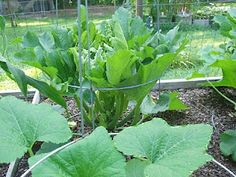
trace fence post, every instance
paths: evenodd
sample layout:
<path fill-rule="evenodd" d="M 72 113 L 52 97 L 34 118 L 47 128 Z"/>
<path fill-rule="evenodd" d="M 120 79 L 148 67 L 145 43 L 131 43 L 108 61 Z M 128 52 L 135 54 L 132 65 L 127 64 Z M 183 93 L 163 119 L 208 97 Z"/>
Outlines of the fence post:
<path fill-rule="evenodd" d="M 156 25 L 157 31 L 160 31 L 160 5 L 159 0 L 156 0 L 156 14 L 157 16 L 156 21 Z"/>
<path fill-rule="evenodd" d="M 137 0 L 136 5 L 136 15 L 141 17 L 142 19 L 143 17 L 143 0 Z"/>

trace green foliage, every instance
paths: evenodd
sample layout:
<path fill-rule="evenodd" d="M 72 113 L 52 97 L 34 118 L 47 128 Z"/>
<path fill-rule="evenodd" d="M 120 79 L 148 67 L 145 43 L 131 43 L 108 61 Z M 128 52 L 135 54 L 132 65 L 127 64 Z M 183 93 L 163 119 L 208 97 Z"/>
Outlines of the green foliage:
<path fill-rule="evenodd" d="M 236 88 L 236 69 L 235 71 L 236 63 L 235 61 L 236 57 L 236 34 L 235 36 L 234 32 L 236 29 L 236 20 L 235 15 L 236 9 L 232 8 L 226 15 L 221 15 L 217 16 L 214 18 L 215 22 L 219 24 L 220 26 L 220 33 L 224 36 L 229 38 L 229 42 L 220 45 L 218 49 L 213 49 L 209 47 L 206 47 L 203 51 L 203 57 L 204 67 L 206 71 L 207 71 L 207 68 L 214 67 L 219 68 L 221 69 L 223 74 L 223 78 L 221 81 L 213 83 L 215 87 L 216 86 L 224 86 Z M 205 73 L 195 73 L 195 75 L 203 74 L 207 76 L 208 74 L 207 72 Z"/>
<path fill-rule="evenodd" d="M 148 95 L 158 79 L 160 79 L 177 56 L 185 47 L 188 41 L 182 39 L 178 33 L 178 26 L 171 30 L 165 35 L 153 31 L 153 29 L 148 29 L 140 17 L 132 17 L 131 13 L 126 9 L 120 8 L 116 11 L 111 20 L 103 23 L 99 27 L 89 21 L 89 30 L 86 32 L 85 13 L 85 7 L 81 6 L 81 18 L 82 54 L 83 62 L 83 83 L 79 83 L 79 78 L 78 41 L 78 25 L 68 28 L 59 27 L 49 32 L 38 35 L 29 31 L 23 36 L 22 43 L 23 49 L 16 53 L 14 57 L 14 61 L 34 67 L 42 71 L 44 77 L 40 79 L 34 79 L 27 76 L 20 70 L 5 62 L 0 63 L 2 67 L 12 79 L 16 81 L 23 93 L 27 94 L 27 85 L 31 85 L 37 89 L 43 94 L 64 107 L 66 106 L 63 96 L 69 96 L 74 98 L 78 106 L 83 105 L 83 110 L 87 124 L 92 124 L 92 115 L 95 116 L 96 126 L 102 125 L 109 129 L 113 129 L 124 124 L 128 121 L 132 121 L 136 125 L 141 118 L 140 113 L 140 107 L 146 95 Z M 91 95 L 89 89 L 84 89 L 84 98 L 83 103 L 80 103 L 78 92 L 76 88 L 71 87 L 71 85 L 78 87 L 82 86 L 86 88 L 90 80 L 95 90 Z M 130 102 L 135 102 L 135 105 L 129 116 L 124 116 Z M 91 66 L 88 65 L 88 31 L 90 34 L 90 46 Z M 95 114 L 92 114 L 92 104 L 93 102 Z"/>
<path fill-rule="evenodd" d="M 221 141 L 220 146 L 221 152 L 226 156 L 232 156 L 232 158 L 235 162 L 236 160 L 236 130 L 229 130 L 225 131 L 225 132 L 221 134 L 220 141 Z"/>
<path fill-rule="evenodd" d="M 207 145 L 210 140 L 212 129 L 210 126 L 201 124 L 197 125 L 180 126 L 174 127 L 169 126 L 166 122 L 160 119 L 154 119 L 153 121 L 147 122 L 136 127 L 132 127 L 126 128 L 115 137 L 113 142 L 104 128 L 99 127 L 90 135 L 55 154 L 48 158 L 33 169 L 33 177 L 49 176 L 54 175 L 54 176 L 89 177 L 104 177 L 108 176 L 127 177 L 154 177 L 169 176 L 186 177 L 203 164 L 212 159 L 206 152 Z M 34 164 L 49 153 L 45 152 L 28 159 L 31 167 Z M 125 163 L 125 159 L 117 150 L 117 149 L 125 155 L 131 155 L 133 158 Z"/>
<path fill-rule="evenodd" d="M 109 177 L 113 176 L 118 177 L 125 177 L 125 159 L 115 148 L 110 137 L 106 130 L 102 127 L 98 127 L 92 134 L 58 153 L 58 154 L 51 157 L 42 163 L 36 168 L 32 172 L 34 177 L 43 177 L 56 176 L 60 176 L 67 177 L 65 176 L 78 177 Z M 29 159 L 29 164 L 32 165 L 38 160 L 44 156 L 44 154 L 39 155 Z"/>
<path fill-rule="evenodd" d="M 67 123 L 64 117 L 63 117 L 49 106 L 45 104 L 36 105 L 32 105 L 24 102 L 13 97 L 5 97 L 0 99 L 0 130 L 1 134 L 0 139 L 1 144 L 0 147 L 0 163 L 8 163 L 16 159 L 22 157 L 28 150 L 32 155 L 32 147 L 36 141 L 41 141 L 55 143 L 62 143 L 67 141 L 71 136 L 71 132 L 68 127 Z"/>
<path fill-rule="evenodd" d="M 126 155 L 131 156 L 141 160 L 136 160 L 128 163 L 128 174 L 131 174 L 132 168 L 134 171 L 136 165 L 141 167 L 139 170 L 144 169 L 144 176 L 157 177 L 170 176 L 183 177 L 191 175 L 191 173 L 206 162 L 212 159 L 212 156 L 207 155 L 206 150 L 208 144 L 212 133 L 212 128 L 207 125 L 189 125 L 181 127 L 182 126 L 173 127 L 169 126 L 166 122 L 160 119 L 153 119 L 152 121 L 142 124 L 136 127 L 130 127 L 125 129 L 118 134 L 114 139 L 115 145 L 119 151 Z"/>
<path fill-rule="evenodd" d="M 7 75 L 17 83 L 22 92 L 26 97 L 27 93 L 27 86 L 30 85 L 37 89 L 44 95 L 50 98 L 57 103 L 63 106 L 64 107 L 66 107 L 66 103 L 59 91 L 58 91 L 53 87 L 44 82 L 37 80 L 25 75 L 25 73 L 21 70 L 17 68 L 5 61 L 1 60 L 0 61 L 0 67 L 5 71 Z"/>

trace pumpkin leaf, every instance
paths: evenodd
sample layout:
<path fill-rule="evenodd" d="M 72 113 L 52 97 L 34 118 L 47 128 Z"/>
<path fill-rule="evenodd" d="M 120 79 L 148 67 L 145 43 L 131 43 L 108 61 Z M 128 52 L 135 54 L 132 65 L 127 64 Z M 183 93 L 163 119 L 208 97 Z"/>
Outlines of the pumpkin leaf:
<path fill-rule="evenodd" d="M 0 143 L 1 141 L 0 150 L 0 163 L 4 162 L 7 163 L 13 161 L 17 158 L 22 157 L 33 145 L 37 141 L 41 141 L 55 143 L 62 143 L 67 141 L 72 135 L 65 118 L 55 111 L 49 105 L 43 104 L 35 105 L 29 104 L 21 100 L 17 99 L 13 97 L 5 97 L 0 100 Z"/>
<path fill-rule="evenodd" d="M 61 151 L 57 154 L 49 158 L 42 163 L 34 169 L 32 173 L 34 177 L 48 177 L 54 176 L 69 177 L 67 176 L 74 177 L 125 177 L 125 160 L 122 156 L 115 148 L 112 143 L 112 141 L 106 129 L 102 127 L 98 127 L 92 134 L 65 149 Z M 34 157 L 29 159 L 29 164 L 32 165 L 44 155 Z"/>
<path fill-rule="evenodd" d="M 174 176 L 181 177 L 188 177 L 193 171 L 197 169 L 201 166 L 208 161 L 212 159 L 212 157 L 206 153 L 208 143 L 209 143 L 212 132 L 211 126 L 202 124 L 196 125 L 177 126 L 173 127 L 168 125 L 164 120 L 158 119 L 153 119 L 152 121 L 144 123 L 136 127 L 130 127 L 125 129 L 114 138 L 115 145 L 119 151 L 121 151 L 123 154 L 132 156 L 136 158 L 142 159 L 151 163 L 144 170 L 145 176 L 151 177 L 155 177 L 172 176 L 169 174 L 174 174 Z"/>

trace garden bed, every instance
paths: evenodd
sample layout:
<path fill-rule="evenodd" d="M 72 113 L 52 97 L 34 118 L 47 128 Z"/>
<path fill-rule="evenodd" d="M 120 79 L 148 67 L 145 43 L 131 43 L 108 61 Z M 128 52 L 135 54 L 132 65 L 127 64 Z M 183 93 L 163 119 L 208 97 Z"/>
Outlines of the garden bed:
<path fill-rule="evenodd" d="M 234 172 L 236 172 L 236 164 L 229 159 L 221 155 L 219 147 L 219 136 L 224 130 L 231 129 L 235 128 L 236 124 L 236 116 L 233 107 L 213 90 L 208 88 L 201 89 L 180 89 L 176 90 L 179 91 L 181 100 L 189 106 L 189 110 L 183 111 L 171 112 L 169 111 L 155 115 L 157 117 L 161 117 L 165 119 L 169 124 L 174 125 L 182 125 L 189 124 L 206 123 L 211 125 L 214 127 L 214 131 L 209 147 L 208 151 L 214 158 L 216 160 L 221 163 Z M 225 177 L 230 176 L 226 171 L 213 162 L 210 162 L 193 173 L 192 177 Z M 78 116 L 79 112 L 74 102 L 68 99 L 67 103 L 72 114 L 71 116 L 75 121 Z M 27 162 L 25 156 L 21 161 L 19 167 L 19 171 L 16 176 L 19 177 L 28 167 Z M 236 94 L 234 90 L 228 89 L 222 89 L 223 92 L 231 97 L 236 99 Z M 3 165 L 5 166 L 0 166 L 0 177 L 5 177 L 7 169 L 7 165 Z M 152 92 L 153 97 L 157 96 L 159 92 L 155 91 L 156 92 Z M 87 128 L 86 131 L 90 131 Z"/>

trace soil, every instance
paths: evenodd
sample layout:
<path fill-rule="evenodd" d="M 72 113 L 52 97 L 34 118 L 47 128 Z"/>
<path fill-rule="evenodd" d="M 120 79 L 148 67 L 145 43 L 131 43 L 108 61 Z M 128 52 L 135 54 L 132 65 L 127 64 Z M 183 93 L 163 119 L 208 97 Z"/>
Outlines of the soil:
<path fill-rule="evenodd" d="M 180 125 L 191 124 L 206 123 L 212 125 L 214 128 L 214 132 L 210 143 L 208 149 L 208 153 L 215 157 L 213 158 L 228 168 L 233 172 L 236 173 L 236 163 L 229 158 L 222 156 L 219 147 L 219 135 L 224 131 L 230 129 L 236 129 L 236 116 L 235 112 L 234 107 L 220 96 L 213 90 L 204 88 L 205 89 L 181 89 L 177 90 L 180 94 L 180 98 L 183 102 L 189 106 L 189 109 L 184 111 L 169 111 L 155 115 L 155 117 L 161 117 L 165 119 L 170 125 Z M 232 177 L 226 171 L 214 163 L 210 162 L 205 165 L 194 172 L 191 177 Z M 75 121 L 77 116 L 79 116 L 79 112 L 72 100 L 68 100 L 67 103 L 69 105 L 69 109 L 71 113 L 70 118 Z M 236 94 L 235 90 L 222 88 L 221 91 L 227 95 L 232 99 L 236 101 Z M 19 177 L 24 169 L 28 168 L 27 161 L 25 157 L 24 157 L 20 164 L 19 170 L 20 172 L 16 175 Z M 4 177 L 6 173 L 7 167 L 9 165 L 0 165 L 0 177 Z M 158 96 L 157 92 L 152 92 L 153 98 Z M 86 127 L 87 132 L 91 130 L 90 128 Z M 78 127 L 73 130 L 77 131 Z"/>

